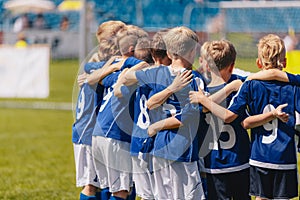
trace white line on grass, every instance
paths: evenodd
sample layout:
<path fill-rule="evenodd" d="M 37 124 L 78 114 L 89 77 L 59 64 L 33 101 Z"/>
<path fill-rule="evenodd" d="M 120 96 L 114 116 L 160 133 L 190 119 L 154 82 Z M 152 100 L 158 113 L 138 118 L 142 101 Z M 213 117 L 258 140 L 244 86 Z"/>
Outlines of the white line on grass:
<path fill-rule="evenodd" d="M 72 110 L 72 103 L 62 102 L 36 102 L 38 101 L 32 102 L 14 101 L 0 101 L 0 108 L 6 108 L 25 109 L 39 109 L 58 110 Z"/>

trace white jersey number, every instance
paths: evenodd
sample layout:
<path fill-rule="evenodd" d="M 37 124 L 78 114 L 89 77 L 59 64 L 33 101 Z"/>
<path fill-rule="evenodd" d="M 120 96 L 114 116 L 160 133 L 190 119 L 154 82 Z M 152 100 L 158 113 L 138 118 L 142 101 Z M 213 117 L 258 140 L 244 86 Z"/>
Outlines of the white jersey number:
<path fill-rule="evenodd" d="M 76 118 L 77 120 L 80 119 L 83 113 L 85 104 L 85 96 L 84 89 L 83 87 L 80 93 L 80 97 L 78 101 L 77 110 Z"/>
<path fill-rule="evenodd" d="M 146 99 L 145 95 L 142 95 L 139 102 L 140 109 L 140 113 L 138 117 L 137 125 L 141 128 L 143 129 L 147 129 L 148 128 L 150 124 L 150 120 L 149 115 L 147 111 L 147 97 Z"/>
<path fill-rule="evenodd" d="M 272 130 L 272 134 L 268 136 L 263 136 L 262 141 L 262 143 L 266 144 L 270 144 L 271 143 L 277 138 L 278 124 L 278 119 L 276 118 L 269 123 L 264 124 L 263 126 L 265 130 L 270 131 Z M 263 111 L 263 113 L 265 113 L 269 112 L 273 110 L 275 110 L 274 106 L 270 104 L 266 105 Z"/>
<path fill-rule="evenodd" d="M 218 142 L 220 134 L 218 136 L 217 133 L 221 133 L 225 132 L 229 135 L 229 139 L 226 141 L 224 141 L 220 140 L 220 148 L 225 149 L 231 149 L 234 145 L 236 141 L 236 137 L 235 132 L 232 126 L 228 124 L 224 124 L 219 118 L 214 118 L 217 119 L 216 124 L 215 121 L 213 118 L 212 114 L 207 114 L 206 117 L 206 121 L 209 125 L 212 131 L 213 137 L 213 143 L 212 141 L 209 145 L 209 149 L 216 150 L 218 150 Z"/>
<path fill-rule="evenodd" d="M 103 98 L 103 102 L 104 102 L 101 106 L 99 110 L 99 112 L 102 112 L 108 103 L 110 99 L 113 95 L 113 90 L 114 84 L 110 89 L 109 87 L 107 93 Z"/>

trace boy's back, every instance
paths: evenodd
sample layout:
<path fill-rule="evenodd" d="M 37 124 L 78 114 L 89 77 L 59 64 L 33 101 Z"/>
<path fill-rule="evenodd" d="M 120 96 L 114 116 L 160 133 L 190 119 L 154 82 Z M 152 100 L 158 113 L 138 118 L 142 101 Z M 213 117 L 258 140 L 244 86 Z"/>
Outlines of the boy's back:
<path fill-rule="evenodd" d="M 229 108 L 234 114 L 246 109 L 247 104 L 249 108 L 250 115 L 254 115 L 268 112 L 274 109 L 281 104 L 289 103 L 285 110 L 285 112 L 289 114 L 290 118 L 286 124 L 276 118 L 272 122 L 256 128 L 252 129 L 251 135 L 252 145 L 250 164 L 256 166 L 274 169 L 296 169 L 296 154 L 294 137 L 295 133 L 294 127 L 295 123 L 295 110 L 297 110 L 297 101 L 299 101 L 300 93 L 300 88 L 285 83 L 274 81 L 259 81 L 254 80 L 250 81 L 246 81 L 240 90 L 238 95 L 233 99 L 232 104 Z"/>

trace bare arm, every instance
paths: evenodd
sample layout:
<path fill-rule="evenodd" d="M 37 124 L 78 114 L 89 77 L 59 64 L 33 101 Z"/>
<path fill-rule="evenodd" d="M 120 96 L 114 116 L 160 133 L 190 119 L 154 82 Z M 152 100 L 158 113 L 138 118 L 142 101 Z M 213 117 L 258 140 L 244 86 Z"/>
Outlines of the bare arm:
<path fill-rule="evenodd" d="M 90 58 L 88 62 L 100 62 L 99 58 L 98 53 L 94 53 L 91 58 Z"/>
<path fill-rule="evenodd" d="M 242 83 L 242 81 L 240 80 L 235 80 L 233 81 L 228 84 L 222 89 L 210 96 L 209 97 L 211 100 L 218 104 L 221 102 L 229 95 L 233 92 L 238 91 L 238 90 L 240 87 Z"/>
<path fill-rule="evenodd" d="M 286 72 L 284 72 L 278 69 L 270 69 L 266 70 L 263 70 L 256 73 L 250 75 L 247 79 L 250 80 L 275 80 L 285 82 L 289 82 L 288 76 L 287 76 Z"/>
<path fill-rule="evenodd" d="M 214 102 L 206 96 L 205 96 L 201 90 L 198 91 L 190 91 L 189 94 L 190 102 L 193 103 L 199 103 L 209 110 L 215 115 L 225 122 L 225 123 L 229 123 L 231 122 L 239 116 Z"/>
<path fill-rule="evenodd" d="M 87 76 L 87 81 L 89 85 L 93 85 L 97 83 L 101 83 L 101 80 L 106 77 L 106 76 L 119 69 L 123 64 L 125 60 L 119 62 L 115 64 L 111 65 L 117 57 L 115 56 L 113 56 L 107 61 L 103 67 L 94 71 L 94 72 Z"/>
<path fill-rule="evenodd" d="M 289 104 L 281 104 L 283 105 L 279 105 L 275 110 L 265 113 L 257 115 L 247 117 L 242 123 L 242 125 L 245 129 L 252 128 L 256 127 L 261 126 L 277 118 L 281 120 L 283 122 L 287 122 L 290 116 L 281 110 Z"/>
<path fill-rule="evenodd" d="M 143 69 L 147 67 L 149 67 L 149 63 L 148 65 L 145 61 L 141 62 L 128 70 L 126 74 L 125 73 L 125 78 L 123 84 L 127 86 L 133 85 L 133 84 L 137 83 L 138 80 L 137 79 L 135 73 L 137 71 Z"/>
<path fill-rule="evenodd" d="M 118 97 L 122 97 L 121 88 L 124 85 L 129 86 L 134 84 L 137 83 L 137 79 L 135 75 L 135 72 L 144 68 L 149 67 L 149 64 L 143 61 L 144 62 L 141 62 L 129 69 L 128 68 L 123 70 L 118 79 L 114 88 L 114 95 Z"/>
<path fill-rule="evenodd" d="M 148 127 L 148 135 L 151 137 L 155 135 L 161 130 L 172 129 L 178 128 L 183 125 L 182 124 L 177 118 L 173 117 L 170 117 L 159 121 L 152 124 Z"/>
<path fill-rule="evenodd" d="M 192 80 L 193 75 L 191 70 L 187 70 L 182 73 L 178 73 L 174 80 L 173 80 L 172 84 L 162 91 L 152 96 L 147 102 L 147 106 L 149 110 L 156 108 L 162 104 L 174 93 L 181 90 L 183 88 L 191 82 Z"/>

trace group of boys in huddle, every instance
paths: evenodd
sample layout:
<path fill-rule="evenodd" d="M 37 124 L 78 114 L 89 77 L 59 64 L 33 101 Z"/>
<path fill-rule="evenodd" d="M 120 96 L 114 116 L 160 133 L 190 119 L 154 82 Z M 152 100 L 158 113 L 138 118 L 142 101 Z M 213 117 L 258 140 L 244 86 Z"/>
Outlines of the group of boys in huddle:
<path fill-rule="evenodd" d="M 80 88 L 76 110 L 76 119 L 73 125 L 73 139 L 76 170 L 76 185 L 83 188 L 80 194 L 80 199 L 109 199 L 114 200 L 135 199 L 135 195 L 142 199 L 175 200 L 196 200 L 201 199 L 216 200 L 237 199 L 246 200 L 254 196 L 258 199 L 288 199 L 298 196 L 297 165 L 295 138 L 300 120 L 300 77 L 282 71 L 286 64 L 284 42 L 279 36 L 272 34 L 267 35 L 259 39 L 257 65 L 263 71 L 244 77 L 233 73 L 237 53 L 233 44 L 227 40 L 207 41 L 199 47 L 199 39 L 195 32 L 185 26 L 158 31 L 152 38 L 141 28 L 118 21 L 106 21 L 99 26 L 96 34 L 99 44 L 98 51 L 84 67 L 84 72 L 77 77 Z M 200 53 L 199 64 L 205 73 L 192 67 L 198 53 Z M 249 138 L 248 128 L 251 132 Z"/>

